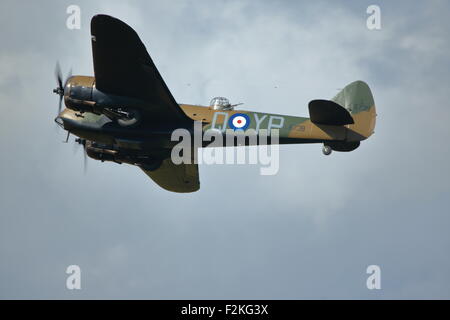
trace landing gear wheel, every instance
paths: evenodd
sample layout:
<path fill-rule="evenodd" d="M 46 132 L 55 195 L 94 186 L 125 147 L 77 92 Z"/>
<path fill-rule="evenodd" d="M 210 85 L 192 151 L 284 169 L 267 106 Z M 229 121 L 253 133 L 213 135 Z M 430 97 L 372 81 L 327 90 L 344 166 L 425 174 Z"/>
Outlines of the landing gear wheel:
<path fill-rule="evenodd" d="M 323 154 L 328 156 L 329 155 L 333 152 L 332 151 L 331 147 L 327 145 L 323 145 L 322 150 Z"/>

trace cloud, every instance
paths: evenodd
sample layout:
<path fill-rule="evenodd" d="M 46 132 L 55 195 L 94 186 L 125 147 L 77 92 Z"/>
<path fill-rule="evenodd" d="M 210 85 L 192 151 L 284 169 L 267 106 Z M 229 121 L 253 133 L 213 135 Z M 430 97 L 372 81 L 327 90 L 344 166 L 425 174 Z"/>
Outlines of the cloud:
<path fill-rule="evenodd" d="M 130 4 L 106 1 L 91 2 L 81 1 L 82 27 L 80 31 L 65 30 L 65 3 L 44 2 L 37 4 L 2 3 L 0 26 L 11 31 L 3 40 L 0 58 L 0 105 L 3 112 L 0 122 L 2 157 L 0 192 L 0 297 L 5 298 L 435 298 L 448 298 L 448 251 L 450 243 L 447 232 L 450 221 L 447 216 L 449 180 L 447 137 L 449 117 L 446 84 L 449 80 L 447 3 L 436 1 L 434 5 L 382 2 L 382 31 L 367 31 L 365 10 L 369 2 L 340 3 L 318 2 L 255 3 L 248 1 L 216 1 L 134 2 Z M 353 152 L 322 156 L 319 145 L 281 146 L 280 171 L 276 176 L 260 176 L 258 166 L 200 166 L 201 191 L 186 196 L 161 190 L 135 167 L 89 161 L 87 175 L 83 175 L 81 149 L 75 154 L 71 145 L 62 144 L 65 135 L 53 125 L 58 99 L 52 92 L 54 63 L 59 59 L 65 73 L 71 66 L 75 74 L 92 74 L 89 22 L 91 15 L 101 12 L 118 16 L 136 29 L 178 102 L 207 104 L 213 96 L 223 95 L 235 102 L 245 102 L 243 109 L 284 114 L 307 115 L 307 103 L 314 98 L 329 98 L 348 83 L 359 78 L 368 82 L 374 92 L 378 113 L 376 133 Z M 76 292 L 65 290 L 65 268 L 74 263 L 82 268 L 82 291 Z M 369 292 L 365 286 L 367 265 L 379 264 L 383 273 L 382 292 Z"/>

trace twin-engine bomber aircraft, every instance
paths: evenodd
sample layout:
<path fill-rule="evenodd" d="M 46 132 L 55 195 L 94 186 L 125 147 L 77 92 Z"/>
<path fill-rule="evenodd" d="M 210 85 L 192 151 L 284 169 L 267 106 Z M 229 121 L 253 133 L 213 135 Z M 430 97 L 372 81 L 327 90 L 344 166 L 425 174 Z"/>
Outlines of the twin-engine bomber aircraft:
<path fill-rule="evenodd" d="M 84 146 L 86 155 L 97 160 L 131 164 L 139 167 L 162 188 L 176 192 L 195 192 L 200 187 L 197 163 L 175 165 L 170 158 L 172 148 L 179 142 L 171 141 L 171 133 L 179 127 L 193 132 L 194 121 L 201 121 L 203 134 L 214 125 L 220 127 L 225 139 L 227 129 L 255 129 L 259 143 L 260 129 L 279 128 L 279 144 L 308 143 L 323 143 L 323 154 L 329 155 L 332 151 L 351 151 L 357 148 L 361 141 L 372 135 L 375 125 L 376 112 L 373 96 L 367 84 L 361 81 L 356 81 L 348 85 L 331 100 L 314 100 L 309 103 L 310 118 L 259 113 L 234 109 L 227 99 L 220 97 L 213 99 L 209 107 L 194 105 L 178 104 L 170 92 L 136 32 L 122 21 L 107 15 L 95 15 L 91 22 L 91 36 L 95 77 L 85 76 L 69 76 L 63 85 L 61 73 L 57 65 L 58 88 L 52 90 L 60 96 L 59 112 L 63 98 L 66 107 L 54 120 L 70 133 L 80 137 L 75 140 Z M 283 119 L 276 123 L 268 119 Z"/>

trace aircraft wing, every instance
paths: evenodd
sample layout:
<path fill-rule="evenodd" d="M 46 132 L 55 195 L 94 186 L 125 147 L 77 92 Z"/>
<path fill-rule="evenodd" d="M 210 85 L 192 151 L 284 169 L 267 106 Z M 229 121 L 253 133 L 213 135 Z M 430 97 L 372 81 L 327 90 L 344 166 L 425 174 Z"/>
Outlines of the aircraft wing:
<path fill-rule="evenodd" d="M 159 118 L 169 118 L 185 121 L 189 119 L 176 102 L 165 83 L 136 32 L 129 26 L 123 22 L 113 17 L 105 15 L 95 15 L 91 21 L 91 33 L 95 79 L 96 88 L 106 93 L 131 97 L 141 99 L 148 102 L 148 111 L 153 112 Z"/>
<path fill-rule="evenodd" d="M 200 189 L 198 166 L 197 164 L 185 164 L 175 165 L 170 158 L 166 158 L 158 169 L 152 171 L 142 169 L 151 179 L 161 187 L 169 191 L 183 193 L 194 192 Z"/>

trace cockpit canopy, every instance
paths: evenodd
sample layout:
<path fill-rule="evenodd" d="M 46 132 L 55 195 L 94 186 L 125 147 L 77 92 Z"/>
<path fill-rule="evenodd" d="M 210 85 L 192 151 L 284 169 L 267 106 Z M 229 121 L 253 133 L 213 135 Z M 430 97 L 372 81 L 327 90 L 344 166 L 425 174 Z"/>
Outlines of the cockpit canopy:
<path fill-rule="evenodd" d="M 233 110 L 233 106 L 232 106 L 227 98 L 223 97 L 216 97 L 212 99 L 210 103 L 210 108 L 214 110 Z"/>

